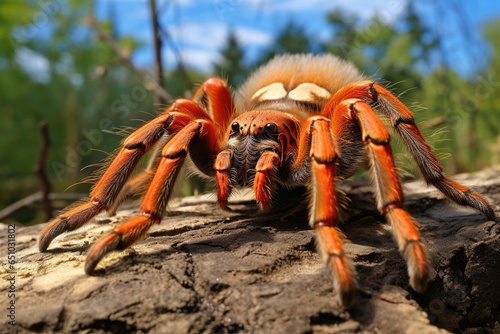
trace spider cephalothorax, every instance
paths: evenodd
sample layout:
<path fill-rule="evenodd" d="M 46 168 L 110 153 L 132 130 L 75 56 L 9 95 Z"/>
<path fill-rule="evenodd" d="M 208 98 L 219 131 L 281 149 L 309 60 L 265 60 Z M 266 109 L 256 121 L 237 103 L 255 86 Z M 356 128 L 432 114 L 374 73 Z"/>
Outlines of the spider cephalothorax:
<path fill-rule="evenodd" d="M 177 175 L 188 154 L 201 173 L 216 180 L 218 204 L 228 210 L 228 200 L 234 187 L 252 187 L 257 201 L 263 210 L 271 208 L 276 192 L 286 188 L 306 188 L 309 194 L 310 225 L 317 231 L 319 250 L 333 271 L 336 290 L 346 306 L 352 305 L 355 287 L 354 273 L 343 250 L 343 235 L 338 227 L 338 202 L 335 182 L 339 179 L 349 177 L 365 165 L 370 169 L 378 207 L 391 224 L 400 251 L 407 260 L 411 287 L 418 291 L 425 289 L 429 272 L 425 249 L 416 223 L 403 207 L 403 196 L 392 155 L 389 132 L 377 115 L 382 115 L 401 137 L 428 184 L 434 186 L 455 202 L 473 207 L 493 220 L 494 212 L 483 198 L 466 187 L 447 178 L 431 149 L 421 135 L 409 109 L 386 89 L 361 75 L 351 64 L 331 55 L 285 55 L 276 58 L 256 71 L 232 97 L 224 81 L 215 77 L 205 81 L 191 100 L 178 99 L 162 114 L 127 137 L 121 150 L 93 189 L 90 199 L 71 207 L 50 223 L 40 238 L 39 249 L 44 252 L 57 235 L 80 227 L 102 211 L 114 212 L 122 201 L 145 186 L 147 190 L 141 206 L 142 214 L 118 227 L 96 243 L 88 254 L 84 271 L 91 273 L 100 260 L 109 252 L 126 248 L 144 236 L 151 226 L 161 221 Z M 156 145 L 160 145 L 155 166 L 129 181 L 130 175 L 141 158 Z"/>
<path fill-rule="evenodd" d="M 266 152 L 272 152 L 276 155 L 280 173 L 277 181 L 281 180 L 285 181 L 289 176 L 289 171 L 294 159 L 293 151 L 296 151 L 297 143 L 294 138 L 298 135 L 299 122 L 295 119 L 281 112 L 273 110 L 254 110 L 245 113 L 239 117 L 236 118 L 232 124 L 231 129 L 227 143 L 227 149 L 233 152 L 233 161 L 230 174 L 231 179 L 235 181 L 233 185 L 247 186 L 252 183 L 258 162 L 262 155 Z"/>

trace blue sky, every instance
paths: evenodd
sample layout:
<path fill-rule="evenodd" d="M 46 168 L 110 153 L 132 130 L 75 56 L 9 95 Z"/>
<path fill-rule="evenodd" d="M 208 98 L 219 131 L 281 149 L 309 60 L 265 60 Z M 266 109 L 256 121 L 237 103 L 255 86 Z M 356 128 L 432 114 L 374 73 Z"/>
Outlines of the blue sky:
<path fill-rule="evenodd" d="M 271 44 L 276 36 L 292 18 L 315 43 L 331 39 L 332 31 L 326 21 L 326 14 L 339 7 L 347 14 L 354 14 L 366 22 L 376 14 L 387 22 L 398 23 L 408 0 L 336 0 L 332 1 L 316 0 L 157 0 L 157 6 L 161 12 L 160 20 L 177 48 L 180 52 L 185 63 L 199 70 L 210 73 L 213 65 L 220 57 L 220 51 L 226 42 L 229 31 L 233 31 L 245 50 L 246 61 L 250 62 L 258 57 L 259 53 Z M 444 46 L 449 55 L 448 62 L 461 74 L 467 76 L 473 75 L 476 70 L 487 64 L 488 51 L 481 39 L 480 30 L 486 21 L 500 17 L 500 0 L 419 0 L 414 2 L 417 11 L 427 25 L 443 36 Z M 144 45 L 134 54 L 134 61 L 141 66 L 151 66 L 153 62 L 152 30 L 150 21 L 149 0 L 96 0 L 96 15 L 103 20 L 109 18 L 111 9 L 116 19 L 118 34 L 131 35 Z M 164 64 L 166 70 L 174 68 L 176 64 L 172 48 L 164 44 L 163 53 Z M 46 67 L 43 57 L 36 57 L 23 48 L 17 56 L 40 60 L 32 66 Z"/>
<path fill-rule="evenodd" d="M 407 0 L 338 0 L 334 1 L 312 0 L 202 0 L 156 0 L 161 13 L 160 20 L 170 35 L 173 42 L 180 51 L 185 62 L 189 65 L 203 71 L 210 72 L 213 63 L 218 60 L 229 31 L 233 31 L 245 49 L 248 62 L 255 59 L 260 51 L 271 44 L 274 38 L 291 18 L 302 27 L 311 38 L 317 42 L 330 38 L 332 33 L 326 21 L 326 14 L 337 7 L 348 13 L 355 14 L 366 21 L 375 14 L 381 16 L 384 20 L 397 23 L 400 19 Z M 415 2 L 418 12 L 433 29 L 438 29 L 444 37 L 445 48 L 450 51 L 450 61 L 461 74 L 467 75 L 486 63 L 484 44 L 481 43 L 480 30 L 485 22 L 500 16 L 500 1 L 482 0 L 469 1 L 463 0 L 421 0 Z M 104 18 L 109 17 L 110 7 L 114 10 L 118 20 L 118 33 L 132 35 L 145 44 L 134 56 L 134 61 L 143 66 L 151 65 L 153 61 L 149 6 L 149 0 L 98 0 L 96 10 L 99 17 Z M 164 46 L 163 53 L 166 69 L 175 66 L 175 59 L 170 47 Z M 468 31 L 465 37 L 463 31 Z"/>
<path fill-rule="evenodd" d="M 401 0 L 393 1 L 389 6 L 386 1 L 378 0 L 369 1 L 353 0 L 330 1 L 280 0 L 213 0 L 207 1 L 185 0 L 168 1 L 158 0 L 158 6 L 161 10 L 161 23 L 167 30 L 188 64 L 202 70 L 209 71 L 213 63 L 220 57 L 219 52 L 226 41 L 228 32 L 233 31 L 241 44 L 245 47 L 249 60 L 254 59 L 263 48 L 270 45 L 279 31 L 292 19 L 306 30 L 309 36 L 318 41 L 326 39 L 330 34 L 325 17 L 327 13 L 337 7 L 356 13 L 361 17 L 367 19 L 376 13 L 383 13 L 388 20 L 397 20 L 406 1 Z M 107 18 L 111 7 L 119 18 L 118 27 L 119 33 L 132 35 L 145 43 L 145 47 L 135 55 L 135 60 L 143 65 L 151 64 L 153 58 L 152 53 L 149 5 L 149 0 L 99 0 L 97 8 L 98 17 Z M 164 47 L 164 56 L 167 65 L 175 63 L 174 57 L 169 47 Z"/>

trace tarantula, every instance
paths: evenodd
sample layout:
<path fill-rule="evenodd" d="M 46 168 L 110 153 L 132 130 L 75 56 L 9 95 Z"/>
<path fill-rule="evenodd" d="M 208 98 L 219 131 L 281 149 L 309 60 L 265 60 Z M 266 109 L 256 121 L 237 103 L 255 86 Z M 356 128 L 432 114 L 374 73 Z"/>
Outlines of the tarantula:
<path fill-rule="evenodd" d="M 433 152 L 422 136 L 409 109 L 384 87 L 361 75 L 353 65 L 332 55 L 283 55 L 275 58 L 255 72 L 233 96 L 224 80 L 215 77 L 206 80 L 191 99 L 178 99 L 163 113 L 128 136 L 119 152 L 93 189 L 89 199 L 67 209 L 47 226 L 40 238 L 39 248 L 43 253 L 57 235 L 80 227 L 102 211 L 114 212 L 123 200 L 146 185 L 147 189 L 141 206 L 142 214 L 116 228 L 93 245 L 86 260 L 85 271 L 90 274 L 102 258 L 111 251 L 125 249 L 144 236 L 152 225 L 160 223 L 180 169 L 189 154 L 197 170 L 216 181 L 218 205 L 228 211 L 228 199 L 234 187 L 253 187 L 257 202 L 264 211 L 271 208 L 276 191 L 283 188 L 306 187 L 308 193 L 310 224 L 317 232 L 318 248 L 328 265 L 332 268 L 336 290 L 345 306 L 353 305 L 356 276 L 342 247 L 344 237 L 339 228 L 336 180 L 348 178 L 361 168 L 368 167 L 372 177 L 378 209 L 389 221 L 400 251 L 406 259 L 411 287 L 418 292 L 425 290 L 429 272 L 425 247 L 418 230 L 418 224 L 403 207 L 403 195 L 393 159 L 389 133 L 377 114 L 382 115 L 401 137 L 428 184 L 435 187 L 456 203 L 474 207 L 493 220 L 494 212 L 485 199 L 468 188 L 447 178 Z M 128 181 L 139 160 L 156 145 L 161 145 L 154 172 L 145 172 Z"/>

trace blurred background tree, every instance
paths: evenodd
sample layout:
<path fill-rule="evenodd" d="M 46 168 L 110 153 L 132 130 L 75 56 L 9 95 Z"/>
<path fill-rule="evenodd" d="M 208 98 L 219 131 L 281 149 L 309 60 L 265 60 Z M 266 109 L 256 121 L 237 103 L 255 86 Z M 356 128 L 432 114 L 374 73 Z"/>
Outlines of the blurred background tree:
<path fill-rule="evenodd" d="M 229 32 L 228 39 L 226 45 L 221 51 L 222 61 L 219 63 L 214 64 L 214 75 L 226 79 L 229 85 L 233 87 L 239 87 L 243 82 L 249 73 L 250 72 L 243 61 L 244 51 L 233 32 Z"/>
<path fill-rule="evenodd" d="M 95 19 L 94 1 L 76 0 L 58 0 L 36 3 L 29 1 L 8 0 L 0 4 L 0 36 L 8 37 L 0 45 L 0 107 L 2 114 L 0 145 L 0 176 L 3 190 L 0 194 L 0 209 L 37 191 L 39 187 L 33 168 L 42 144 L 37 122 L 44 120 L 48 122 L 52 144 L 47 162 L 48 175 L 56 192 L 88 193 L 91 184 L 80 182 L 98 168 L 82 168 L 98 164 L 119 146 L 125 129 L 136 127 L 158 114 L 159 106 L 154 104 L 153 64 L 142 66 L 134 65 L 134 55 L 143 44 L 131 35 L 120 35 L 116 28 L 120 21 L 114 6 L 121 6 L 116 2 L 109 2 L 108 18 Z M 226 41 L 210 72 L 186 66 L 182 54 L 165 27 L 159 26 L 160 37 L 169 51 L 175 54 L 176 65 L 169 64 L 162 74 L 164 83 L 162 88 L 169 97 L 187 97 L 206 78 L 213 75 L 225 77 L 231 86 L 238 87 L 254 69 L 277 54 L 290 53 L 316 53 L 329 52 L 350 60 L 364 73 L 389 85 L 396 94 L 405 93 L 400 97 L 411 106 L 426 137 L 440 155 L 450 154 L 451 158 L 441 159 L 448 173 L 471 171 L 500 163 L 500 97 L 499 90 L 500 55 L 500 18 L 483 25 L 482 36 L 489 49 L 469 76 L 461 74 L 452 66 L 454 60 L 438 27 L 433 27 L 418 14 L 412 1 L 408 1 L 403 15 L 396 21 L 388 21 L 377 15 L 366 20 L 338 9 L 325 14 L 329 27 L 326 38 L 317 39 L 303 26 L 290 18 L 278 31 L 273 41 L 256 56 L 250 57 L 238 35 L 229 26 Z M 21 210 L 7 219 L 25 223 L 44 222 L 43 214 L 36 210 Z M 190 180 L 181 189 L 183 195 L 205 190 L 198 180 Z M 167 0 L 155 13 L 160 16 L 169 7 Z M 475 62 L 479 54 L 470 51 L 471 62 Z M 436 2 L 436 12 L 442 9 L 442 2 Z M 457 19 L 464 21 L 457 9 Z"/>
<path fill-rule="evenodd" d="M 33 170 L 41 144 L 41 135 L 38 129 L 38 121 L 47 120 L 52 142 L 48 163 L 49 176 L 55 187 L 54 191 L 61 192 L 71 186 L 71 192 L 88 192 L 89 184 L 78 184 L 85 177 L 89 175 L 89 171 L 80 172 L 83 167 L 98 163 L 108 155 L 97 151 L 103 150 L 109 153 L 118 146 L 121 138 L 108 132 L 115 132 L 125 126 L 136 126 L 141 123 L 131 120 L 144 118 L 143 112 L 154 113 L 156 109 L 152 102 L 152 93 L 143 87 L 143 79 L 121 63 L 109 46 L 95 37 L 95 31 L 85 26 L 85 21 L 92 10 L 91 2 L 74 0 L 69 2 L 50 3 L 50 7 L 42 8 L 24 1 L 10 1 L 2 4 L 0 13 L 8 18 L 17 17 L 36 18 L 38 13 L 39 20 L 50 21 L 50 25 L 42 27 L 34 24 L 25 26 L 20 25 L 19 19 L 11 20 L 0 19 L 0 28 L 10 40 L 0 43 L 0 104 L 2 111 L 0 146 L 0 175 L 3 190 L 0 194 L 0 208 L 37 190 L 38 182 Z M 113 29 L 113 22 L 111 17 L 110 21 L 102 22 L 102 28 L 119 41 L 122 48 L 132 55 L 138 44 L 129 36 L 117 36 Z M 41 220 L 36 211 L 24 210 L 12 217 L 20 221 Z"/>

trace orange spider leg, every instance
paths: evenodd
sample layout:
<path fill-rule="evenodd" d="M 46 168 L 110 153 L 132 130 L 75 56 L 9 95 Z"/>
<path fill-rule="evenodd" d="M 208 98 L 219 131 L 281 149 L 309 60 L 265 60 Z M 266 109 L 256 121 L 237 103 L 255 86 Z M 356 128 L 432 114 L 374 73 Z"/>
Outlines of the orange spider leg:
<path fill-rule="evenodd" d="M 143 195 L 151 181 L 154 175 L 154 172 L 158 166 L 161 156 L 161 151 L 168 141 L 169 137 L 165 136 L 158 141 L 150 151 L 151 156 L 150 157 L 146 169 L 142 171 L 136 176 L 134 177 L 125 184 L 112 205 L 107 211 L 113 217 L 120 205 L 132 196 Z"/>
<path fill-rule="evenodd" d="M 108 253 L 114 250 L 121 250 L 126 248 L 138 240 L 142 238 L 153 224 L 160 223 L 173 188 L 174 183 L 180 169 L 187 155 L 189 145 L 197 138 L 201 136 L 207 136 L 210 140 L 215 137 L 213 125 L 206 121 L 198 120 L 187 125 L 181 130 L 167 143 L 162 151 L 162 157 L 152 181 L 141 206 L 142 215 L 131 220 L 116 228 L 111 232 L 99 240 L 90 250 L 85 265 L 85 270 L 89 275 L 101 259 Z"/>
<path fill-rule="evenodd" d="M 343 304 L 348 307 L 354 302 L 355 283 L 353 271 L 342 246 L 345 237 L 338 227 L 337 199 L 335 185 L 337 156 L 335 146 L 330 127 L 330 121 L 321 116 L 312 116 L 305 121 L 299 144 L 299 157 L 294 164 L 294 169 L 302 165 L 307 153 L 311 161 L 312 183 L 310 190 L 311 196 L 310 224 L 317 231 L 318 239 L 318 249 L 333 271 L 335 287 L 341 298 Z"/>
<path fill-rule="evenodd" d="M 414 290 L 420 292 L 425 289 L 428 278 L 428 268 L 425 248 L 417 228 L 418 224 L 402 207 L 404 199 L 400 184 L 396 172 L 396 168 L 393 160 L 389 133 L 381 121 L 368 104 L 358 99 L 350 99 L 342 102 L 335 108 L 334 119 L 340 117 L 348 117 L 353 122 L 357 122 L 361 129 L 363 142 L 365 143 L 369 159 L 370 169 L 375 186 L 378 208 L 387 218 L 393 228 L 393 233 L 398 244 L 400 251 L 407 260 L 410 283 Z"/>
<path fill-rule="evenodd" d="M 193 102 L 188 100 L 178 100 L 169 110 L 137 130 L 128 137 L 124 142 L 123 147 L 94 188 L 91 194 L 91 198 L 87 200 L 82 204 L 68 210 L 53 220 L 46 228 L 40 237 L 39 246 L 40 251 L 45 251 L 48 247 L 51 241 L 58 235 L 64 232 L 74 230 L 82 226 L 99 213 L 105 210 L 112 208 L 114 202 L 122 188 L 139 161 L 164 134 L 168 132 L 175 133 L 193 118 L 188 114 L 173 111 L 181 108 L 185 110 L 198 109 L 202 109 Z"/>
<path fill-rule="evenodd" d="M 443 169 L 430 147 L 422 136 L 415 123 L 413 115 L 405 105 L 384 88 L 374 83 L 373 88 L 374 97 L 381 101 L 382 109 L 389 118 L 392 124 L 400 135 L 414 158 L 427 183 L 434 186 L 449 198 L 459 204 L 470 206 L 480 211 L 492 220 L 496 218 L 493 210 L 485 199 L 468 188 L 446 177 L 443 173 Z"/>
<path fill-rule="evenodd" d="M 91 192 L 91 198 L 82 203 L 67 210 L 49 224 L 40 237 L 39 246 L 40 251 L 45 251 L 56 236 L 64 232 L 74 230 L 82 226 L 99 213 L 105 210 L 113 212 L 120 203 L 135 189 L 148 182 L 146 175 L 132 181 L 131 187 L 122 191 L 124 185 L 139 161 L 164 135 L 172 136 L 195 119 L 211 121 L 210 115 L 195 102 L 198 98 L 217 121 L 213 125 L 215 135 L 209 140 L 199 140 L 196 147 L 200 152 L 196 156 L 200 159 L 193 159 L 196 165 L 207 174 L 213 173 L 213 165 L 205 162 L 213 158 L 206 159 L 210 153 L 215 157 L 218 152 L 222 142 L 224 127 L 230 120 L 234 111 L 230 93 L 224 82 L 219 79 L 208 79 L 202 86 L 193 100 L 179 99 L 165 112 L 130 135 L 124 142 L 123 147 Z"/>
<path fill-rule="evenodd" d="M 443 169 L 432 150 L 421 134 L 415 122 L 412 112 L 398 99 L 386 89 L 372 81 L 362 81 L 352 83 L 339 90 L 329 102 L 323 110 L 322 115 L 331 119 L 336 106 L 343 101 L 349 98 L 356 98 L 364 100 L 367 104 L 384 114 L 401 137 L 409 151 L 415 160 L 427 183 L 434 186 L 449 198 L 459 204 L 473 207 L 486 215 L 489 219 L 494 220 L 495 216 L 494 212 L 485 199 L 465 186 L 453 181 L 444 175 Z"/>
<path fill-rule="evenodd" d="M 107 211 L 112 216 L 114 216 L 119 206 L 128 199 L 135 195 L 142 194 L 146 186 L 150 183 L 154 174 L 152 170 L 145 170 L 125 184 L 112 205 Z"/>
<path fill-rule="evenodd" d="M 227 206 L 228 199 L 232 191 L 231 179 L 229 170 L 231 166 L 231 161 L 233 157 L 233 151 L 229 150 L 225 150 L 220 152 L 216 159 L 214 166 L 216 171 L 217 193 L 218 202 L 220 206 L 223 210 L 230 211 L 232 210 Z"/>
<path fill-rule="evenodd" d="M 230 91 L 228 90 L 227 85 L 221 78 L 208 78 L 202 85 L 195 94 L 194 101 L 205 107 L 208 111 L 214 123 L 216 134 L 219 139 L 224 139 L 226 132 L 230 127 L 230 123 L 233 117 L 234 111 L 234 106 Z"/>
<path fill-rule="evenodd" d="M 271 205 L 271 196 L 273 188 L 273 184 L 272 179 L 275 174 L 280 163 L 280 159 L 279 155 L 275 152 L 269 151 L 265 151 L 259 159 L 256 166 L 256 172 L 254 180 L 254 191 L 257 201 L 260 205 L 263 210 L 269 209 Z"/>
<path fill-rule="evenodd" d="M 108 211 L 111 215 L 115 214 L 118 207 L 126 200 L 138 192 L 151 182 L 153 175 L 152 171 L 156 169 L 159 163 L 162 149 L 169 139 L 165 140 L 159 140 L 152 151 L 152 156 L 148 163 L 147 169 L 125 184 L 123 188 L 117 196 L 114 202 Z M 193 100 L 204 98 L 210 102 L 211 95 L 215 90 L 209 88 L 212 83 L 218 86 L 214 93 L 219 93 L 219 89 L 225 87 L 225 86 L 220 87 L 220 83 L 224 83 L 219 79 L 208 79 L 202 86 L 198 92 L 195 95 Z M 184 112 L 198 119 L 208 119 L 206 113 L 200 108 L 196 108 L 193 110 L 190 108 L 185 108 Z M 228 91 L 226 87 L 227 94 L 223 94 L 224 96 L 230 93 Z M 205 90 L 208 90 L 210 94 L 206 94 Z M 183 110 L 182 106 L 180 106 L 180 110 Z M 220 127 L 216 127 L 218 128 L 220 133 Z M 215 115 L 219 115 L 216 112 Z"/>

